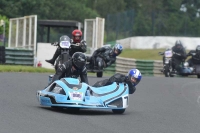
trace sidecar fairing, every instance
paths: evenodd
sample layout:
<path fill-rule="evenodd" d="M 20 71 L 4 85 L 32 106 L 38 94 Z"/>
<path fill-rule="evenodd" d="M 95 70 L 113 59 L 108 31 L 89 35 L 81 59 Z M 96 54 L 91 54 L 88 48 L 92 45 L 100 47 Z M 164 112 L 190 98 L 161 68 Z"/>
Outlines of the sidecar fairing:
<path fill-rule="evenodd" d="M 123 84 L 124 83 L 118 84 L 114 83 L 110 85 L 96 88 L 89 85 L 85 83 L 80 83 L 78 79 L 72 78 L 63 78 L 60 80 L 54 81 L 53 83 L 43 90 L 38 90 L 37 93 L 37 100 L 38 98 L 40 104 L 44 106 L 70 108 L 70 107 L 77 108 L 85 108 L 106 109 L 111 109 L 115 113 L 123 113 L 128 106 L 128 99 L 129 97 L 128 86 Z"/>

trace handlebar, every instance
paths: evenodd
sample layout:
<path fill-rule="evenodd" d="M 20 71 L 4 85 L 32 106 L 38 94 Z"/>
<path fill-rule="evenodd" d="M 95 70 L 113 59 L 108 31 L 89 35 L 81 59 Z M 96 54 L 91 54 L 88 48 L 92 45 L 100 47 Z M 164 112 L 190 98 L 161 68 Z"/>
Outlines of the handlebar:
<path fill-rule="evenodd" d="M 74 46 L 80 46 L 81 44 L 82 43 L 78 43 L 74 44 L 72 43 L 69 45 Z M 60 45 L 59 44 L 59 42 L 54 42 L 52 43 L 51 44 L 51 45 L 56 46 Z"/>
<path fill-rule="evenodd" d="M 51 45 L 56 46 L 58 46 L 59 43 L 58 42 L 54 42 L 52 43 L 51 44 Z"/>
<path fill-rule="evenodd" d="M 72 42 L 71 46 L 80 46 L 82 44 L 78 43 L 74 44 Z"/>
<path fill-rule="evenodd" d="M 162 52 L 157 53 L 160 55 L 164 55 L 164 53 Z"/>

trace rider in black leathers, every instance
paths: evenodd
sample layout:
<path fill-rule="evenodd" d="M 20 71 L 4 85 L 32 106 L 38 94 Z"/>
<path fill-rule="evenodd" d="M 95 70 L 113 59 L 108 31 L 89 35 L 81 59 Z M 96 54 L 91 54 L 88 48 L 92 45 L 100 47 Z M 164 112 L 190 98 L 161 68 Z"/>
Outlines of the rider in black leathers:
<path fill-rule="evenodd" d="M 197 45 L 196 50 L 192 50 L 186 55 L 188 56 L 192 56 L 188 61 L 190 67 L 191 67 L 195 64 L 200 64 L 200 45 Z"/>
<path fill-rule="evenodd" d="M 102 57 L 104 61 L 106 66 L 104 67 L 107 67 L 113 64 L 113 62 L 114 64 L 116 60 L 116 56 L 118 56 L 123 50 L 123 48 L 121 44 L 114 44 L 116 45 L 112 48 L 109 46 L 105 46 L 98 49 L 94 51 L 93 55 L 91 57 L 87 57 L 87 62 L 90 62 L 91 69 L 95 67 L 95 60 L 97 56 Z"/>
<path fill-rule="evenodd" d="M 75 52 L 84 52 L 82 53 L 86 52 L 87 48 L 87 46 L 86 41 L 82 40 L 81 41 L 82 33 L 81 31 L 76 29 L 76 31 L 75 29 L 72 33 L 72 37 L 74 38 L 71 39 L 71 43 L 74 44 L 78 43 L 80 44 L 79 46 L 75 46 L 71 45 L 70 47 L 69 54 L 71 58 L 72 56 Z M 60 47 L 58 47 L 55 52 L 52 59 L 48 60 L 44 60 L 47 62 L 53 65 L 54 65 L 55 61 L 60 54 L 61 54 L 61 50 Z M 58 43 L 60 42 L 56 42 L 54 43 Z"/>
<path fill-rule="evenodd" d="M 80 76 L 81 82 L 84 82 L 88 84 L 87 70 L 85 64 L 86 66 L 86 57 L 83 53 L 79 52 L 75 52 L 77 53 L 74 53 L 71 59 L 65 62 L 57 69 L 55 74 L 52 80 L 49 84 L 53 83 L 56 80 L 58 80 L 64 77 L 68 77 L 77 78 Z"/>
<path fill-rule="evenodd" d="M 175 71 L 179 72 L 181 68 L 180 65 L 183 61 L 184 62 L 187 56 L 186 55 L 186 51 L 182 44 L 180 40 L 178 40 L 177 42 L 176 40 L 175 46 L 172 47 L 173 56 L 172 57 L 172 70 L 173 68 L 172 72 L 173 71 L 177 70 Z"/>
<path fill-rule="evenodd" d="M 108 79 L 107 79 L 100 81 L 96 82 L 93 86 L 94 87 L 100 87 L 108 85 L 110 85 L 114 82 L 121 83 L 126 83 L 128 85 L 129 89 L 129 94 L 133 94 L 134 93 L 136 89 L 135 87 L 140 81 L 141 80 L 142 76 L 139 70 L 137 69 L 131 69 L 127 75 L 127 76 L 123 74 L 117 73 L 112 76 Z"/>

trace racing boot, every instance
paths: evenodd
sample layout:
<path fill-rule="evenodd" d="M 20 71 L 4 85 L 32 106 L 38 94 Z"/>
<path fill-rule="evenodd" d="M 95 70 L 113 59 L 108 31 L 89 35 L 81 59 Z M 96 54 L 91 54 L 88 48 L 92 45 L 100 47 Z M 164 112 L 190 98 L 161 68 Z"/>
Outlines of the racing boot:
<path fill-rule="evenodd" d="M 60 49 L 58 47 L 54 54 L 52 59 L 48 60 L 44 60 L 47 62 L 53 65 L 54 65 L 55 61 L 60 54 Z"/>

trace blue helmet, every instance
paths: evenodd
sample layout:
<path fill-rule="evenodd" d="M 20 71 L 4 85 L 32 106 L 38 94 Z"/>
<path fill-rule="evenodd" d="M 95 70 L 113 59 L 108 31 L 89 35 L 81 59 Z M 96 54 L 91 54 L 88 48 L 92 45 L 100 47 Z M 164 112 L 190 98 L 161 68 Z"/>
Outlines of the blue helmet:
<path fill-rule="evenodd" d="M 117 55 L 118 57 L 119 53 L 120 55 L 123 50 L 123 48 L 121 44 L 118 43 L 114 45 L 116 46 L 113 47 L 113 52 L 116 57 Z M 115 52 L 116 50 L 117 52 L 118 53 Z"/>
<path fill-rule="evenodd" d="M 136 86 L 140 81 L 142 77 L 141 72 L 137 69 L 131 69 L 128 73 L 127 75 L 130 81 L 131 81 L 134 86 Z"/>

